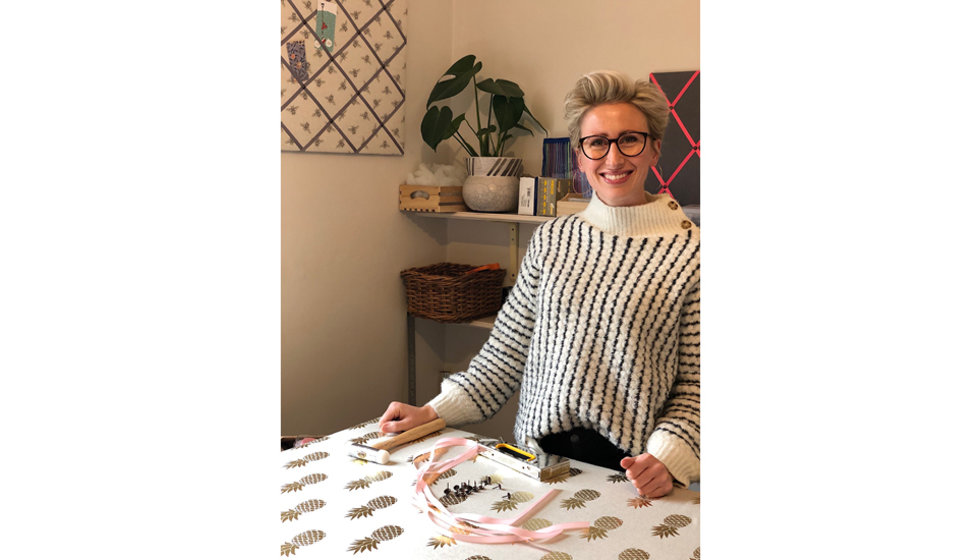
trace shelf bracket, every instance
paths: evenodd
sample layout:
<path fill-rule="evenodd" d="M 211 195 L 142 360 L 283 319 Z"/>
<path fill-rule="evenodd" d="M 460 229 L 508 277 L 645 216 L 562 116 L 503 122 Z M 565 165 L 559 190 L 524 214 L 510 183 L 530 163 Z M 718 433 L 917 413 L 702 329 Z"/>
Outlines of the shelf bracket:
<path fill-rule="evenodd" d="M 415 335 L 415 322 L 414 318 L 410 313 L 406 313 L 407 323 L 407 332 L 408 358 L 407 362 L 408 368 L 408 405 L 417 406 L 416 383 L 416 358 Z"/>

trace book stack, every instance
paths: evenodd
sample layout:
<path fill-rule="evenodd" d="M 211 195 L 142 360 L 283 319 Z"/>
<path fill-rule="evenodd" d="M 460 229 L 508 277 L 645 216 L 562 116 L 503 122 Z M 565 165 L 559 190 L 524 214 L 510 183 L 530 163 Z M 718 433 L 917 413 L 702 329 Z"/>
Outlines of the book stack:
<path fill-rule="evenodd" d="M 544 138 L 541 177 L 570 178 L 575 165 L 574 159 L 570 145 L 570 138 L 566 137 L 562 138 Z"/>
<path fill-rule="evenodd" d="M 519 184 L 519 194 L 518 215 L 557 216 L 557 203 L 572 191 L 573 181 L 569 178 L 543 177 L 521 177 Z"/>
<path fill-rule="evenodd" d="M 542 216 L 557 216 L 557 202 L 568 194 L 572 188 L 572 179 L 568 178 L 540 177 L 537 180 L 537 215 Z"/>

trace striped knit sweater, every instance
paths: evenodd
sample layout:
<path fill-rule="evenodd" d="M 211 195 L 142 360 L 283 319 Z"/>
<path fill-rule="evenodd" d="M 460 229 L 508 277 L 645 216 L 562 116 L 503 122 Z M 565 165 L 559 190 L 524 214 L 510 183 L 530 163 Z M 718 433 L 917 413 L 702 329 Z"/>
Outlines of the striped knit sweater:
<path fill-rule="evenodd" d="M 520 397 L 514 433 L 517 442 L 536 448 L 540 437 L 578 427 L 594 429 L 633 457 L 647 451 L 662 461 L 677 481 L 685 486 L 699 478 L 700 326 L 699 303 L 700 233 L 668 195 L 647 195 L 647 204 L 630 207 L 608 207 L 595 197 L 580 214 L 560 217 L 538 227 L 530 241 L 516 283 L 498 315 L 488 341 L 466 370 L 443 380 L 441 393 L 428 403 L 450 426 L 478 422 L 495 414 L 519 387 Z"/>

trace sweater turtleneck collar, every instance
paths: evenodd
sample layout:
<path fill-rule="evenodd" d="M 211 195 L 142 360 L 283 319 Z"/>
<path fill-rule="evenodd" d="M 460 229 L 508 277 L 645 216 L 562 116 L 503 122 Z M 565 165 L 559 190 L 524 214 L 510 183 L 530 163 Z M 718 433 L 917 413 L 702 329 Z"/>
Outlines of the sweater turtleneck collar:
<path fill-rule="evenodd" d="M 646 203 L 634 206 L 615 207 L 606 205 L 596 195 L 592 196 L 589 205 L 578 214 L 584 220 L 602 231 L 616 235 L 634 237 L 644 237 L 670 235 L 681 233 L 698 228 L 690 222 L 677 203 L 670 195 L 645 193 Z M 686 221 L 687 227 L 683 227 Z"/>

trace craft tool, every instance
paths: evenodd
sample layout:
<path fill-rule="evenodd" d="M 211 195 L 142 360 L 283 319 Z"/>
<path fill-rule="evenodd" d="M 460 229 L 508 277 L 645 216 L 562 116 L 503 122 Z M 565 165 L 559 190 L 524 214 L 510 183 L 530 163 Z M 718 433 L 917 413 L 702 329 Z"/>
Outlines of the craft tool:
<path fill-rule="evenodd" d="M 390 460 L 389 450 L 397 446 L 401 445 L 443 429 L 447 425 L 441 417 L 437 419 L 390 437 L 378 440 L 371 445 L 357 444 L 351 444 L 348 450 L 348 454 L 353 457 L 381 464 L 387 464 Z"/>

